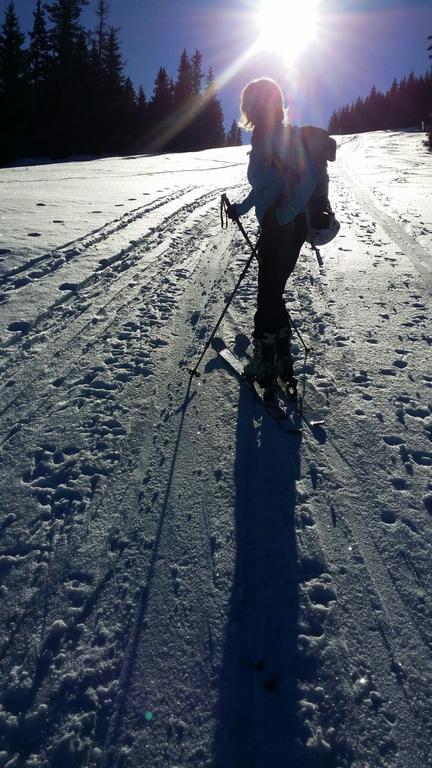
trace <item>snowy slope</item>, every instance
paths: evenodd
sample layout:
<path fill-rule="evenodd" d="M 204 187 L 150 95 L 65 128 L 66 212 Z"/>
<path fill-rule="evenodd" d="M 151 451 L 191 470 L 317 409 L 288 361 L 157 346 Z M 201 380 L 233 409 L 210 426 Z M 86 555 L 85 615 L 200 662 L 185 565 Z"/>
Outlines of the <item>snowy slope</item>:
<path fill-rule="evenodd" d="M 380 133 L 343 137 L 332 173 L 331 198 L 342 224 L 340 236 L 324 250 L 325 268 L 321 272 L 307 246 L 286 293 L 294 321 L 313 350 L 303 370 L 299 345 L 296 372 L 306 375 L 306 400 L 325 416 L 325 428 L 286 435 L 211 350 L 204 359 L 202 379 L 190 382 L 185 369 L 195 362 L 249 253 L 235 225 L 221 231 L 218 208 L 221 191 L 238 201 L 245 192 L 246 147 L 173 156 L 122 158 L 0 169 L 1 202 L 0 289 L 1 446 L 0 589 L 0 768 L 149 767 L 280 768 L 287 765 L 320 768 L 421 768 L 432 764 L 432 622 L 431 553 L 432 478 L 431 329 L 432 158 L 422 147 L 422 134 Z M 253 320 L 256 267 L 251 268 L 220 330 L 227 342 L 240 351 Z M 255 237 L 256 221 L 248 215 L 243 223 Z"/>

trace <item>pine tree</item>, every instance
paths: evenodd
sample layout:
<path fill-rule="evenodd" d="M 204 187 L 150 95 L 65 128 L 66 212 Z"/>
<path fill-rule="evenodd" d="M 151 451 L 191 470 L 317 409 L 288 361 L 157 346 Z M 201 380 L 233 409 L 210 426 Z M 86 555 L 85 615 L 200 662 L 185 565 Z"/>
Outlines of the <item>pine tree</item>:
<path fill-rule="evenodd" d="M 109 13 L 109 6 L 107 0 L 98 0 L 98 4 L 97 8 L 96 13 L 98 20 L 96 31 L 96 36 L 98 55 L 101 60 L 106 34 L 106 28 L 107 20 Z"/>
<path fill-rule="evenodd" d="M 201 52 L 197 49 L 196 49 L 191 61 L 192 71 L 192 93 L 195 97 L 200 95 L 201 89 L 201 83 L 203 78 L 202 63 L 203 58 Z"/>
<path fill-rule="evenodd" d="M 178 69 L 178 75 L 174 91 L 174 105 L 176 109 L 178 109 L 186 105 L 190 100 L 194 93 L 194 72 L 186 50 L 182 52 Z"/>
<path fill-rule="evenodd" d="M 388 99 L 388 122 L 390 128 L 395 128 L 399 123 L 400 117 L 399 113 L 398 94 L 399 89 L 397 79 L 395 78 L 389 91 L 387 95 Z"/>
<path fill-rule="evenodd" d="M 29 34 L 31 42 L 28 51 L 29 77 L 31 91 L 30 98 L 30 106 L 31 140 L 29 149 L 32 155 L 46 154 L 48 148 L 47 139 L 47 130 L 49 122 L 49 116 L 47 112 L 47 84 L 49 79 L 51 61 L 48 34 L 44 12 L 41 1 L 38 0 L 33 16 L 33 28 Z"/>
<path fill-rule="evenodd" d="M 194 150 L 205 148 L 205 132 L 203 129 L 202 116 L 202 112 L 204 104 L 204 98 L 201 92 L 201 84 L 203 77 L 202 64 L 203 56 L 197 48 L 191 60 L 192 74 L 192 93 L 188 101 L 185 106 L 184 122 L 186 123 L 185 136 L 185 149 Z"/>
<path fill-rule="evenodd" d="M 102 66 L 99 52 L 98 43 L 95 37 L 93 35 L 90 40 L 89 51 L 89 61 L 90 67 L 94 76 L 98 83 L 100 83 L 102 76 Z"/>
<path fill-rule="evenodd" d="M 124 83 L 124 102 L 127 107 L 133 112 L 137 104 L 137 96 L 132 82 L 130 78 L 131 77 L 127 77 Z"/>
<path fill-rule="evenodd" d="M 25 76 L 25 54 L 22 47 L 25 39 L 24 35 L 20 29 L 18 17 L 16 15 L 13 1 L 7 7 L 5 13 L 5 18 L 0 36 L 0 95 L 3 100 L 3 104 L 12 103 L 15 99 L 17 91 L 21 91 Z"/>
<path fill-rule="evenodd" d="M 47 91 L 48 108 L 51 113 L 51 133 L 50 144 L 52 149 L 51 154 L 64 155 L 86 151 L 88 143 L 86 139 L 90 126 L 91 93 L 90 82 L 90 57 L 87 44 L 87 34 L 80 20 L 82 10 L 88 0 L 53 0 L 46 8 L 50 24 L 49 35 L 52 63 Z"/>
<path fill-rule="evenodd" d="M 101 90 L 103 99 L 103 123 L 105 127 L 104 132 L 104 149 L 109 152 L 120 151 L 125 143 L 124 134 L 130 129 L 125 122 L 126 118 L 125 113 L 128 109 L 128 99 L 130 95 L 126 93 L 125 87 L 124 66 L 118 35 L 118 29 L 111 27 L 104 41 L 101 60 L 102 72 Z"/>
<path fill-rule="evenodd" d="M 150 119 L 151 127 L 155 127 L 167 118 L 173 112 L 173 85 L 164 67 L 159 68 L 155 81 L 153 95 L 149 107 Z"/>
<path fill-rule="evenodd" d="M 241 146 L 242 144 L 242 137 L 241 130 L 238 125 L 236 120 L 234 119 L 226 135 L 226 147 Z"/>
<path fill-rule="evenodd" d="M 139 86 L 139 87 L 137 99 L 137 105 L 139 110 L 143 113 L 145 113 L 147 109 L 147 101 L 146 99 L 144 90 L 142 85 Z"/>
<path fill-rule="evenodd" d="M 328 125 L 328 130 L 330 134 L 336 135 L 340 134 L 340 114 L 338 111 L 334 111 L 331 116 Z"/>
<path fill-rule="evenodd" d="M 366 131 L 373 131 L 379 129 L 379 122 L 377 109 L 378 105 L 378 93 L 375 84 L 374 84 L 369 95 L 365 101 L 365 120 L 363 124 L 359 123 L 359 130 Z M 355 109 L 354 105 L 351 109 L 352 116 L 354 117 L 355 113 Z"/>
<path fill-rule="evenodd" d="M 202 121 L 202 128 L 205 148 L 221 147 L 225 146 L 225 136 L 223 114 L 222 107 L 217 95 L 215 79 L 211 67 L 206 78 L 206 89 L 204 95 L 204 103 Z"/>
<path fill-rule="evenodd" d="M 51 24 L 52 25 L 49 33 L 52 52 L 57 63 L 61 67 L 66 71 L 72 67 L 77 53 L 84 30 L 80 22 L 80 18 L 83 7 L 88 4 L 88 0 L 55 0 L 46 6 Z"/>
<path fill-rule="evenodd" d="M 14 4 L 11 2 L 7 7 L 5 13 L 5 19 L 1 29 L 0 38 L 0 110 L 1 114 L 0 129 L 0 159 L 4 161 L 11 160 L 24 151 L 26 143 L 26 123 L 25 118 L 28 96 L 27 67 L 26 56 L 23 47 L 25 37 L 20 28 L 18 18 L 15 12 Z"/>
<path fill-rule="evenodd" d="M 30 73 L 30 79 L 32 87 L 36 89 L 40 88 L 47 81 L 50 58 L 49 42 L 46 22 L 41 0 L 37 0 L 36 8 L 33 14 L 34 21 L 32 30 L 29 34 L 31 40 L 28 53 Z"/>
<path fill-rule="evenodd" d="M 194 71 L 193 67 L 186 50 L 183 50 L 180 59 L 177 78 L 174 87 L 174 105 L 175 113 L 173 116 L 173 125 L 171 133 L 170 144 L 171 149 L 178 151 L 185 151 L 193 148 L 196 142 L 196 126 L 193 124 L 196 117 L 196 111 L 194 108 L 194 101 L 199 98 L 199 94 L 195 94 L 193 89 L 197 87 L 196 81 L 198 76 Z"/>
<path fill-rule="evenodd" d="M 138 91 L 137 102 L 137 140 L 140 144 L 143 137 L 147 132 L 149 127 L 148 122 L 149 114 L 149 106 L 145 94 L 144 90 L 141 84 Z"/>
<path fill-rule="evenodd" d="M 118 29 L 111 27 L 102 48 L 102 67 L 105 82 L 110 91 L 112 96 L 117 97 L 124 85 L 123 70 L 124 66 L 118 38 Z"/>
<path fill-rule="evenodd" d="M 96 152 L 104 148 L 104 144 L 106 137 L 106 113 L 111 107 L 107 90 L 103 59 L 103 53 L 107 38 L 106 30 L 109 13 L 109 6 L 107 0 L 98 0 L 96 11 L 97 23 L 94 32 L 90 35 L 89 52 L 89 78 L 88 87 L 90 95 L 89 111 L 90 115 L 89 128 L 91 151 Z"/>
<path fill-rule="evenodd" d="M 88 96 L 87 119 L 88 151 L 92 153 L 99 153 L 104 149 L 100 138 L 105 135 L 105 105 L 104 92 L 102 86 L 103 77 L 102 66 L 96 35 L 92 35 L 89 42 L 88 65 L 88 77 L 86 87 Z"/>
<path fill-rule="evenodd" d="M 118 151 L 126 151 L 128 147 L 135 143 L 139 125 L 138 118 L 139 116 L 137 104 L 137 96 L 132 82 L 130 78 L 126 77 L 123 88 L 122 98 L 119 106 L 120 128 L 118 138 Z"/>

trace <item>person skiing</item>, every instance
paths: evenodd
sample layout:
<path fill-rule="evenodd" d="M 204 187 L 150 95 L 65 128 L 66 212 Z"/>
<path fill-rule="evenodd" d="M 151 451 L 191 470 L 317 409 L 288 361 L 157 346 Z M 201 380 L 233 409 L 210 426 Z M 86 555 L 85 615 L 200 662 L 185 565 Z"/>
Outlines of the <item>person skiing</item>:
<path fill-rule="evenodd" d="M 254 207 L 260 226 L 257 254 L 259 264 L 257 302 L 253 334 L 254 354 L 252 359 L 245 367 L 245 375 L 264 388 L 267 399 L 271 398 L 277 376 L 287 383 L 287 389 L 296 392 L 290 348 L 291 330 L 288 312 L 283 297 L 286 283 L 296 264 L 301 248 L 313 230 L 321 237 L 320 242 L 331 239 L 339 227 L 328 200 L 327 160 L 335 160 L 336 143 L 325 130 L 311 126 L 299 128 L 287 124 L 281 88 L 273 79 L 263 77 L 252 81 L 242 90 L 240 103 L 241 117 L 240 125 L 247 130 L 252 130 L 251 149 L 247 174 L 252 190 L 241 203 L 231 205 L 227 215 L 234 221 Z"/>

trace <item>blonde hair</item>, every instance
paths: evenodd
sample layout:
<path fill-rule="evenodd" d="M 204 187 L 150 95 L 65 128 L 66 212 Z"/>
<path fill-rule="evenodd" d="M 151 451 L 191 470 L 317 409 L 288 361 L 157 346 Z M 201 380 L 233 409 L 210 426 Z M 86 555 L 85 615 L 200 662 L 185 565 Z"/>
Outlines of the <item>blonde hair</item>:
<path fill-rule="evenodd" d="M 276 81 L 270 78 L 262 77 L 251 81 L 242 89 L 240 100 L 240 107 L 241 117 L 238 125 L 246 130 L 251 130 L 256 126 L 263 123 L 284 123 L 286 119 L 286 111 L 284 108 L 282 90 Z"/>

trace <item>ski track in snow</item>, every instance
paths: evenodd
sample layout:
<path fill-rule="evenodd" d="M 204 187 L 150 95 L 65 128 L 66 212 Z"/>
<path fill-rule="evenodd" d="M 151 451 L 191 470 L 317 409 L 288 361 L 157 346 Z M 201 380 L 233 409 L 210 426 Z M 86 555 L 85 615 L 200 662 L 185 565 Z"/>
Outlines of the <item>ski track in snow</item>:
<path fill-rule="evenodd" d="M 342 224 L 340 236 L 324 251 L 325 270 L 321 273 L 306 247 L 286 294 L 294 321 L 314 350 L 305 365 L 307 401 L 326 415 L 325 428 L 297 436 L 284 434 L 213 354 L 206 356 L 202 379 L 189 383 L 186 368 L 197 358 L 249 253 L 235 226 L 220 231 L 218 206 L 221 190 L 238 200 L 243 193 L 243 149 L 215 153 L 212 177 L 206 156 L 185 157 L 185 169 L 196 168 L 195 183 L 163 193 L 159 181 L 149 201 L 61 246 L 25 259 L 0 275 L 1 394 L 0 423 L 2 509 L 0 524 L 0 591 L 2 603 L 0 645 L 0 767 L 67 766 L 153 768 L 191 766 L 234 768 L 292 765 L 313 768 L 422 768 L 431 762 L 432 596 L 430 587 L 432 455 L 430 268 L 424 247 L 374 201 L 374 192 L 355 177 L 352 164 L 363 149 L 355 136 L 340 149 L 341 161 L 332 169 L 331 198 Z M 251 268 L 221 328 L 226 342 L 241 348 L 252 321 L 257 271 Z M 380 164 L 386 165 L 386 136 L 372 135 Z M 152 164 L 148 174 L 163 176 L 163 156 L 160 171 Z M 404 159 L 404 137 L 394 144 Z M 298 347 L 297 371 L 302 370 L 302 353 Z M 255 232 L 252 216 L 244 224 Z"/>

